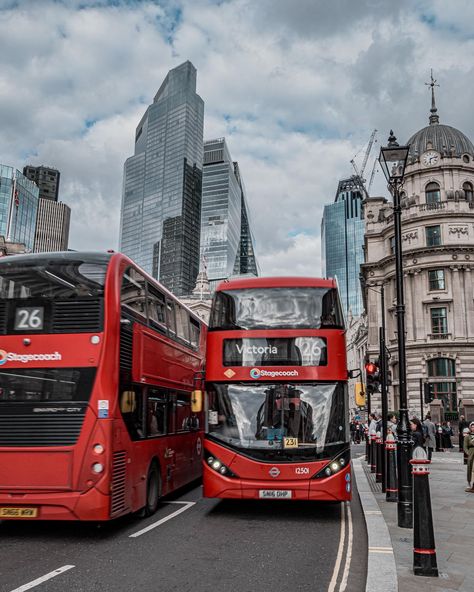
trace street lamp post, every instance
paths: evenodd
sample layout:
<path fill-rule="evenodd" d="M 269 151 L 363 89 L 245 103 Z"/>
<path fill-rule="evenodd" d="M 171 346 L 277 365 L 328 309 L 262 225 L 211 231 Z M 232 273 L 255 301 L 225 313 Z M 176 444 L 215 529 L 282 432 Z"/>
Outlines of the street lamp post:
<path fill-rule="evenodd" d="M 409 463 L 412 452 L 412 441 L 410 436 L 406 376 L 405 318 L 402 251 L 400 187 L 403 183 L 404 175 L 410 146 L 401 146 L 396 142 L 396 138 L 391 130 L 387 147 L 381 147 L 379 161 L 392 193 L 394 202 L 395 253 L 396 292 L 397 304 L 396 308 L 397 324 L 398 353 L 400 412 L 398 431 L 398 453 L 397 457 L 399 486 L 398 513 L 398 526 L 411 529 L 413 522 L 412 495 L 412 477 Z"/>

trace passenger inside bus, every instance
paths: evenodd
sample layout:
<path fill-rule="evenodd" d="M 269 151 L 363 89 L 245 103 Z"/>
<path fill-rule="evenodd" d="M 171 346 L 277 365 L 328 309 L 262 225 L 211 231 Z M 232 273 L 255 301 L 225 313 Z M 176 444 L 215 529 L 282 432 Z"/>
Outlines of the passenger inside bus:
<path fill-rule="evenodd" d="M 291 386 L 280 385 L 267 388 L 264 402 L 259 409 L 257 415 L 257 428 L 255 437 L 259 440 L 281 440 L 285 437 L 297 438 L 300 443 L 315 443 L 312 406 L 301 399 L 301 390 Z"/>

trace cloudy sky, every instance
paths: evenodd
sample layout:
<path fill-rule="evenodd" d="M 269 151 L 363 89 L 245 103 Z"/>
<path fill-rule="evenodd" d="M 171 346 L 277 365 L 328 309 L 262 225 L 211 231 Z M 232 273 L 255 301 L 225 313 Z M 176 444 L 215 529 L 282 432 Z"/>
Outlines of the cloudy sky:
<path fill-rule="evenodd" d="M 320 274 L 320 227 L 323 204 L 333 201 L 338 179 L 351 173 L 350 161 L 357 152 L 359 165 L 371 131 L 376 128 L 383 143 L 391 126 L 401 142 L 427 123 L 430 101 L 428 82 L 431 67 L 440 85 L 437 100 L 441 122 L 457 127 L 473 140 L 474 8 L 473 0 L 330 0 L 27 0 L 0 0 L 0 162 L 22 168 L 26 163 L 50 165 L 61 170 L 61 200 L 73 207 L 70 248 L 117 248 L 123 161 L 133 153 L 134 129 L 169 69 L 189 59 L 198 69 L 198 92 L 205 101 L 205 138 L 226 136 L 233 158 L 239 162 L 247 190 L 260 264 L 263 274 Z M 375 181 L 376 192 L 385 192 L 380 172 Z"/>

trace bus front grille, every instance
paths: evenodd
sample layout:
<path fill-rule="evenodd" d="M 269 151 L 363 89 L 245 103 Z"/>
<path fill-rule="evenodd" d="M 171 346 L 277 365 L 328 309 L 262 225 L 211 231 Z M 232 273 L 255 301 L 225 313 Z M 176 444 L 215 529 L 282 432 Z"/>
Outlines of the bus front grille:
<path fill-rule="evenodd" d="M 7 321 L 6 306 L 6 302 L 4 301 L 0 301 L 0 334 L 2 335 L 6 334 L 7 330 Z"/>
<path fill-rule="evenodd" d="M 78 413 L 61 413 L 48 408 L 47 412 L 32 413 L 33 409 L 28 412 L 12 414 L 0 414 L 0 446 L 16 447 L 57 446 L 74 445 L 79 436 L 84 419 L 85 409 Z"/>
<path fill-rule="evenodd" d="M 53 303 L 52 314 L 52 333 L 89 332 L 100 332 L 102 329 L 102 299 L 96 298 L 90 299 L 77 299 L 69 301 L 57 301 Z"/>
<path fill-rule="evenodd" d="M 126 451 L 116 451 L 113 456 L 112 479 L 111 513 L 111 517 L 125 510 L 126 506 L 125 500 L 126 474 Z"/>

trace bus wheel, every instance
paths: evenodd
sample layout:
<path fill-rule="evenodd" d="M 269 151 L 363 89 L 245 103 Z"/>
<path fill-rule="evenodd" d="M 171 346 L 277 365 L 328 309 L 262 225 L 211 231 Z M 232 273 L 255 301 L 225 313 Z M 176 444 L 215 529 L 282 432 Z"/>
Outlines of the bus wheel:
<path fill-rule="evenodd" d="M 148 471 L 146 491 L 146 504 L 141 513 L 144 518 L 152 515 L 157 511 L 161 495 L 161 480 L 158 466 L 156 462 L 152 462 Z"/>

